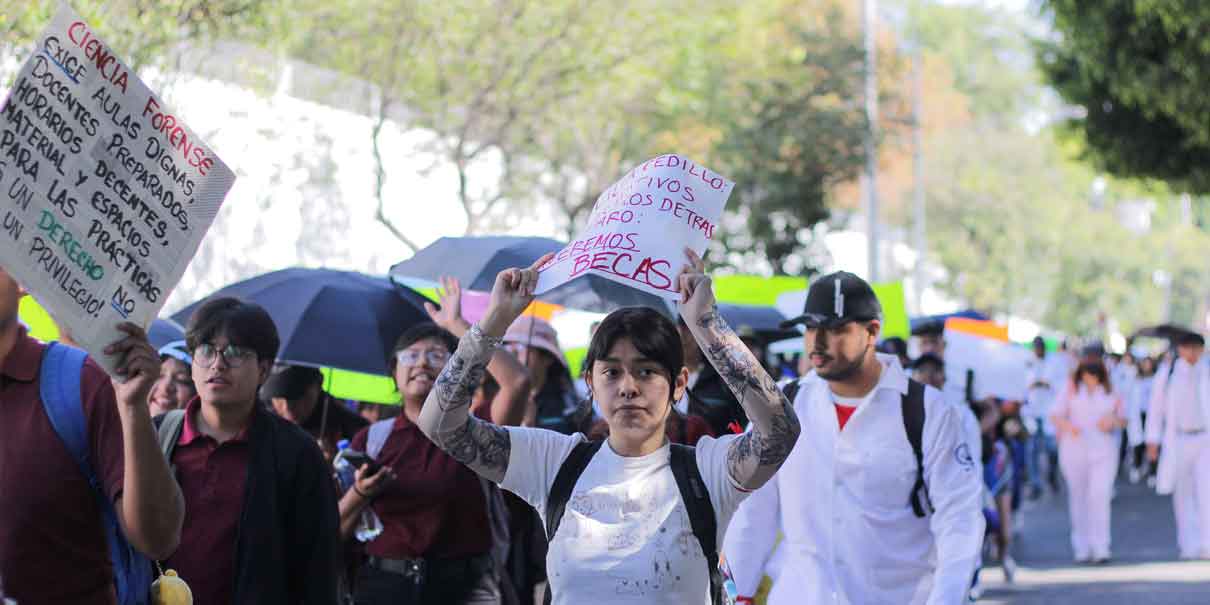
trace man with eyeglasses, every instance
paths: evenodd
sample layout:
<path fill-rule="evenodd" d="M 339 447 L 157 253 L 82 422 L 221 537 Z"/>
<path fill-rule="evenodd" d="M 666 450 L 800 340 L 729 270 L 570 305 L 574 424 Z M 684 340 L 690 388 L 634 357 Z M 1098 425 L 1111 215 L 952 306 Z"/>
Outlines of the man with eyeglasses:
<path fill-rule="evenodd" d="M 337 600 L 336 582 L 339 551 L 335 497 L 328 467 L 314 439 L 298 427 L 258 404 L 257 391 L 268 376 L 280 344 L 275 325 L 264 308 L 229 297 L 205 302 L 192 316 L 185 340 L 192 353 L 191 372 L 199 394 L 184 408 L 157 418 L 162 439 L 186 500 L 186 518 L 179 548 L 165 561 L 165 567 L 175 569 L 191 588 L 196 603 L 252 604 L 277 603 L 334 605 Z"/>

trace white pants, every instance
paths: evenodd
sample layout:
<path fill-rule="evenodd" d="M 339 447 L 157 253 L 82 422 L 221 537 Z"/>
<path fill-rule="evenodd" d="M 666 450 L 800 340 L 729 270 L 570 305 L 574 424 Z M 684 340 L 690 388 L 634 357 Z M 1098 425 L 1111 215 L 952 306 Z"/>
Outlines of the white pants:
<path fill-rule="evenodd" d="M 1210 432 L 1194 435 L 1177 434 L 1178 446 L 1173 497 L 1180 552 L 1183 557 L 1210 556 Z"/>
<path fill-rule="evenodd" d="M 1068 498 L 1071 527 L 1071 541 L 1076 559 L 1105 558 L 1110 557 L 1110 516 L 1112 488 L 1118 465 L 1116 449 L 1082 443 L 1077 439 L 1067 438 L 1060 448 L 1060 466 L 1068 487 Z"/>

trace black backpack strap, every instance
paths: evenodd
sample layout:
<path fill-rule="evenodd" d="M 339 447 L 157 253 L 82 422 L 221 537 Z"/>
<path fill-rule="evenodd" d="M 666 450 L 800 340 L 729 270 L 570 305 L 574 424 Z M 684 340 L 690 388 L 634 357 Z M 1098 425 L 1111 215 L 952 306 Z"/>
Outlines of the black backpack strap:
<path fill-rule="evenodd" d="M 801 386 L 799 380 L 795 379 L 783 386 L 782 391 L 785 396 L 792 406 Z"/>
<path fill-rule="evenodd" d="M 603 441 L 582 441 L 576 445 L 563 462 L 552 484 L 545 507 L 546 533 L 548 543 L 552 541 L 564 514 L 566 506 L 576 483 L 597 451 L 601 448 Z M 553 601 L 549 581 L 545 591 L 544 604 L 549 605 Z"/>
<path fill-rule="evenodd" d="M 926 389 L 922 383 L 909 379 L 908 392 L 901 398 L 902 412 L 906 435 L 913 451 L 917 467 L 916 480 L 909 497 L 910 503 L 915 515 L 922 518 L 934 511 L 924 478 L 922 435 L 925 419 L 924 394 Z"/>
<path fill-rule="evenodd" d="M 567 503 L 570 498 L 574 486 L 592 458 L 601 447 L 604 441 L 581 441 L 572 450 L 562 464 L 551 487 L 546 504 L 546 530 L 548 542 L 552 540 L 560 524 Z"/>
<path fill-rule="evenodd" d="M 670 466 L 673 473 L 690 521 L 691 528 L 699 543 L 707 562 L 710 581 L 711 602 L 716 605 L 722 605 L 724 594 L 723 580 L 719 567 L 719 559 L 717 543 L 717 523 L 714 510 L 696 461 L 695 448 L 678 444 L 671 444 Z"/>

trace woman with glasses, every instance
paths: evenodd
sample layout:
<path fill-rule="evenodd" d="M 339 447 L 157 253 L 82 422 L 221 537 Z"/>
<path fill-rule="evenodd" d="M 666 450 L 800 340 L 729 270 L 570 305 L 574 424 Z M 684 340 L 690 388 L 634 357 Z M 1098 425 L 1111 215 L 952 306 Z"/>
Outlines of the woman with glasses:
<path fill-rule="evenodd" d="M 375 462 L 358 470 L 355 482 L 340 500 L 341 530 L 346 539 L 354 534 L 365 510 L 372 509 L 383 529 L 364 546 L 368 557 L 354 580 L 354 602 L 360 605 L 464 604 L 491 605 L 501 603 L 500 577 L 508 545 L 500 492 L 436 446 L 416 425 L 422 407 L 457 345 L 457 338 L 471 328 L 460 315 L 458 282 L 445 280 L 441 308 L 429 305 L 428 312 L 435 322 L 419 324 L 402 333 L 388 362 L 402 400 L 402 411 L 396 418 L 380 421 L 356 434 L 349 449 L 368 454 Z M 520 423 L 530 386 L 525 368 L 506 351 L 499 351 L 486 367 L 500 387 L 491 404 L 477 408 L 475 413 L 486 421 Z"/>
<path fill-rule="evenodd" d="M 623 308 L 608 315 L 594 334 L 586 357 L 587 383 L 611 429 L 605 442 L 587 442 L 582 435 L 523 427 L 500 427 L 469 414 L 472 393 L 482 378 L 484 365 L 498 350 L 507 329 L 533 300 L 539 268 L 549 255 L 528 268 L 503 270 L 497 277 L 486 314 L 458 343 L 455 352 L 438 376 L 419 417 L 420 428 L 455 459 L 489 480 L 522 497 L 542 513 L 551 539 L 547 558 L 550 598 L 554 604 L 719 604 L 723 597 L 717 566 L 719 543 L 733 513 L 748 492 L 768 482 L 791 451 L 801 429 L 793 408 L 754 356 L 718 314 L 709 278 L 704 275 L 702 260 L 687 249 L 687 264 L 677 278 L 681 312 L 704 353 L 744 407 L 752 426 L 746 434 L 702 438 L 696 447 L 669 445 L 664 426 L 689 377 L 675 323 L 651 308 Z"/>

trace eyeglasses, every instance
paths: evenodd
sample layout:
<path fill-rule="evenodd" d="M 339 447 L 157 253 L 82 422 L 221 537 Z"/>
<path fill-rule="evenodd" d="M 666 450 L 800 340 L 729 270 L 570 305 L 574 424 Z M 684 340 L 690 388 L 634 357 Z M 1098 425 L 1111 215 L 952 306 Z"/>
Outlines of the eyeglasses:
<path fill-rule="evenodd" d="M 252 349 L 231 344 L 219 349 L 210 344 L 201 344 L 193 351 L 193 362 L 202 368 L 212 368 L 221 354 L 226 365 L 232 368 L 239 368 L 247 358 L 257 355 Z"/>
<path fill-rule="evenodd" d="M 427 350 L 422 352 L 408 349 L 397 351 L 395 355 L 398 363 L 405 366 L 414 366 L 418 364 L 423 356 L 431 366 L 443 366 L 448 360 L 450 355 L 447 351 L 436 349 Z"/>

